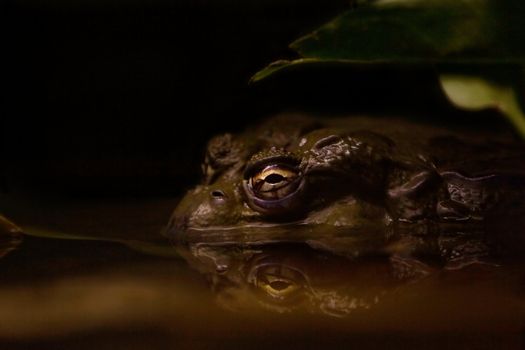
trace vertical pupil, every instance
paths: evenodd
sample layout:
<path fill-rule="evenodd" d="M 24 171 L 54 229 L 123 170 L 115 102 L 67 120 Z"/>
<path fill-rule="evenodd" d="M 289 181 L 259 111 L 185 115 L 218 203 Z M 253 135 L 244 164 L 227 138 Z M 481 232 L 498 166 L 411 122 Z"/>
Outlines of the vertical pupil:
<path fill-rule="evenodd" d="M 282 175 L 276 174 L 271 174 L 266 177 L 265 177 L 264 181 L 271 184 L 276 184 L 284 180 L 285 179 Z"/>

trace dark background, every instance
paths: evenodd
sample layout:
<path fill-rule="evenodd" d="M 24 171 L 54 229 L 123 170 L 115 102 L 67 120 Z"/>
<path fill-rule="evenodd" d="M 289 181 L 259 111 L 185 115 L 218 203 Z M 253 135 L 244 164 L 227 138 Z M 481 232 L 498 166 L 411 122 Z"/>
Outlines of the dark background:
<path fill-rule="evenodd" d="M 273 78 L 257 85 L 248 85 L 249 77 L 276 59 L 297 57 L 287 46 L 295 39 L 306 34 L 350 7 L 350 0 L 172 0 L 83 0 L 71 1 L 3 0 L 2 5 L 3 55 L 7 60 L 2 69 L 4 91 L 1 108 L 1 147 L 0 190 L 8 193 L 39 192 L 71 196 L 123 196 L 175 195 L 199 180 L 199 166 L 206 142 L 212 134 L 238 130 L 266 115 L 284 110 L 305 109 L 326 113 L 337 111 L 371 113 L 374 109 L 382 113 L 392 113 L 401 106 L 413 113 L 419 110 L 418 119 L 433 113 L 442 121 L 444 115 L 454 119 L 455 115 L 445 105 L 435 83 L 433 67 L 380 68 L 351 70 L 344 74 L 338 67 L 291 73 L 285 78 Z"/>
<path fill-rule="evenodd" d="M 292 40 L 306 33 L 348 8 L 348 0 L 317 1 L 293 0 L 197 0 L 149 1 L 141 0 L 23 1 L 3 0 L 5 39 L 3 56 L 9 59 L 3 70 L 5 90 L 2 106 L 2 191 L 41 191 L 75 195 L 106 194 L 148 195 L 177 193 L 183 187 L 196 181 L 204 145 L 210 135 L 227 130 L 235 130 L 269 112 L 282 108 L 274 102 L 280 93 L 249 87 L 248 81 L 252 74 L 277 58 L 295 57 L 287 47 Z"/>

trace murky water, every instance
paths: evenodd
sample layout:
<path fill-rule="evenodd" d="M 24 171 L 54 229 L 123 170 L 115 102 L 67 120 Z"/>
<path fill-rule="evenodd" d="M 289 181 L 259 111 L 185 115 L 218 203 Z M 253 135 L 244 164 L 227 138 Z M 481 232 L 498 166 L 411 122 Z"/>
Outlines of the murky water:
<path fill-rule="evenodd" d="M 194 246 L 189 250 L 176 248 L 160 233 L 177 201 L 171 199 L 127 200 L 60 200 L 4 197 L 0 210 L 28 233 L 22 241 L 4 232 L 0 238 L 0 248 L 5 253 L 0 262 L 0 344 L 2 349 L 142 349 L 161 348 L 294 348 L 343 347 L 348 348 L 519 349 L 525 346 L 525 275 L 522 262 L 504 260 L 494 264 L 476 264 L 457 270 L 409 266 L 404 276 L 398 266 L 414 262 L 399 261 L 394 274 L 390 261 L 381 255 L 354 260 L 298 244 L 242 247 Z"/>

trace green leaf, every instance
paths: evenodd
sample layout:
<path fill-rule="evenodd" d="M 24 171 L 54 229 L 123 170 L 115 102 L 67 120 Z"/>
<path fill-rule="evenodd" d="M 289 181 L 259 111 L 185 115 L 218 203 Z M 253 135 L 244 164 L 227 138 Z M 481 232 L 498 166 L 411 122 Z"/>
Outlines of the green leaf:
<path fill-rule="evenodd" d="M 496 108 L 509 119 L 521 134 L 525 137 L 524 89 L 522 84 L 524 80 L 521 68 L 525 63 L 525 26 L 522 21 L 525 16 L 525 1 L 519 0 L 378 0 L 366 2 L 361 6 L 347 12 L 311 33 L 297 40 L 290 45 L 301 57 L 295 60 L 275 62 L 255 74 L 250 82 L 257 82 L 275 74 L 292 70 L 307 69 L 312 66 L 327 65 L 412 64 L 436 64 L 441 75 L 440 82 L 450 101 L 458 107 L 467 109 L 486 108 Z M 509 67 L 520 70 L 519 74 L 506 75 L 505 79 L 494 79 L 495 75 L 508 71 Z"/>
<path fill-rule="evenodd" d="M 523 62 L 525 58 L 525 26 L 521 25 L 525 14 L 525 4 L 521 1 L 509 0 L 381 0 L 349 11 L 315 31 L 292 43 L 291 47 L 305 58 L 365 60 L 397 62 L 506 62 Z"/>
<path fill-rule="evenodd" d="M 370 66 L 372 62 L 338 59 L 327 59 L 305 58 L 290 61 L 288 60 L 280 60 L 272 63 L 252 76 L 249 83 L 256 83 L 272 75 L 295 70 L 309 69 L 314 67 L 329 66 L 331 67 L 336 66 L 346 66 L 351 65 L 358 66 Z"/>
<path fill-rule="evenodd" d="M 468 69 L 458 69 L 458 67 L 442 67 L 440 77 L 440 83 L 446 96 L 449 98 L 450 102 L 460 108 L 472 110 L 480 110 L 488 108 L 497 109 L 508 118 L 521 135 L 525 137 L 525 114 L 523 108 L 524 103 L 523 84 L 519 84 L 523 81 L 523 72 L 520 67 L 495 65 L 497 66 L 471 67 Z"/>
<path fill-rule="evenodd" d="M 90 241 L 95 241 L 110 242 L 122 244 L 132 249 L 148 255 L 152 255 L 164 257 L 179 258 L 180 256 L 173 246 L 165 240 L 155 239 L 147 240 L 127 239 L 112 237 L 103 237 L 96 234 L 91 235 L 89 234 L 84 235 L 71 233 L 66 233 L 53 230 L 48 230 L 37 227 L 28 226 L 24 228 L 23 233 L 28 236 L 53 239 L 75 240 Z M 2 252 L 0 249 L 0 258 Z"/>
<path fill-rule="evenodd" d="M 0 213 L 0 259 L 6 255 L 17 247 L 21 243 L 22 239 L 22 233 L 21 229 L 12 222 L 2 215 Z"/>

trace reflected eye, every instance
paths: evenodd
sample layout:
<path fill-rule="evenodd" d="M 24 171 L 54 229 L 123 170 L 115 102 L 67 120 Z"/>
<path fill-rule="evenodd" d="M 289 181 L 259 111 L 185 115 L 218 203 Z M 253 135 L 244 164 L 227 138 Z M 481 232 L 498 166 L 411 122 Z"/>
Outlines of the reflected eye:
<path fill-rule="evenodd" d="M 257 280 L 257 287 L 264 291 L 268 295 L 276 299 L 282 300 L 292 295 L 300 290 L 302 286 L 298 284 L 294 281 L 280 276 L 270 275 L 265 275 L 265 276 Z"/>
<path fill-rule="evenodd" d="M 253 273 L 255 273 L 248 277 L 249 282 L 256 287 L 257 291 L 262 292 L 264 297 L 268 297 L 273 302 L 282 303 L 284 302 L 289 305 L 301 301 L 308 291 L 308 286 L 306 277 L 302 272 L 288 266 L 279 264 L 260 265 Z"/>
<path fill-rule="evenodd" d="M 289 168 L 279 165 L 271 165 L 258 172 L 250 178 L 250 186 L 254 194 L 261 199 L 270 200 L 275 200 L 280 199 L 294 192 L 297 188 L 298 184 L 297 180 L 299 176 L 298 172 Z"/>

